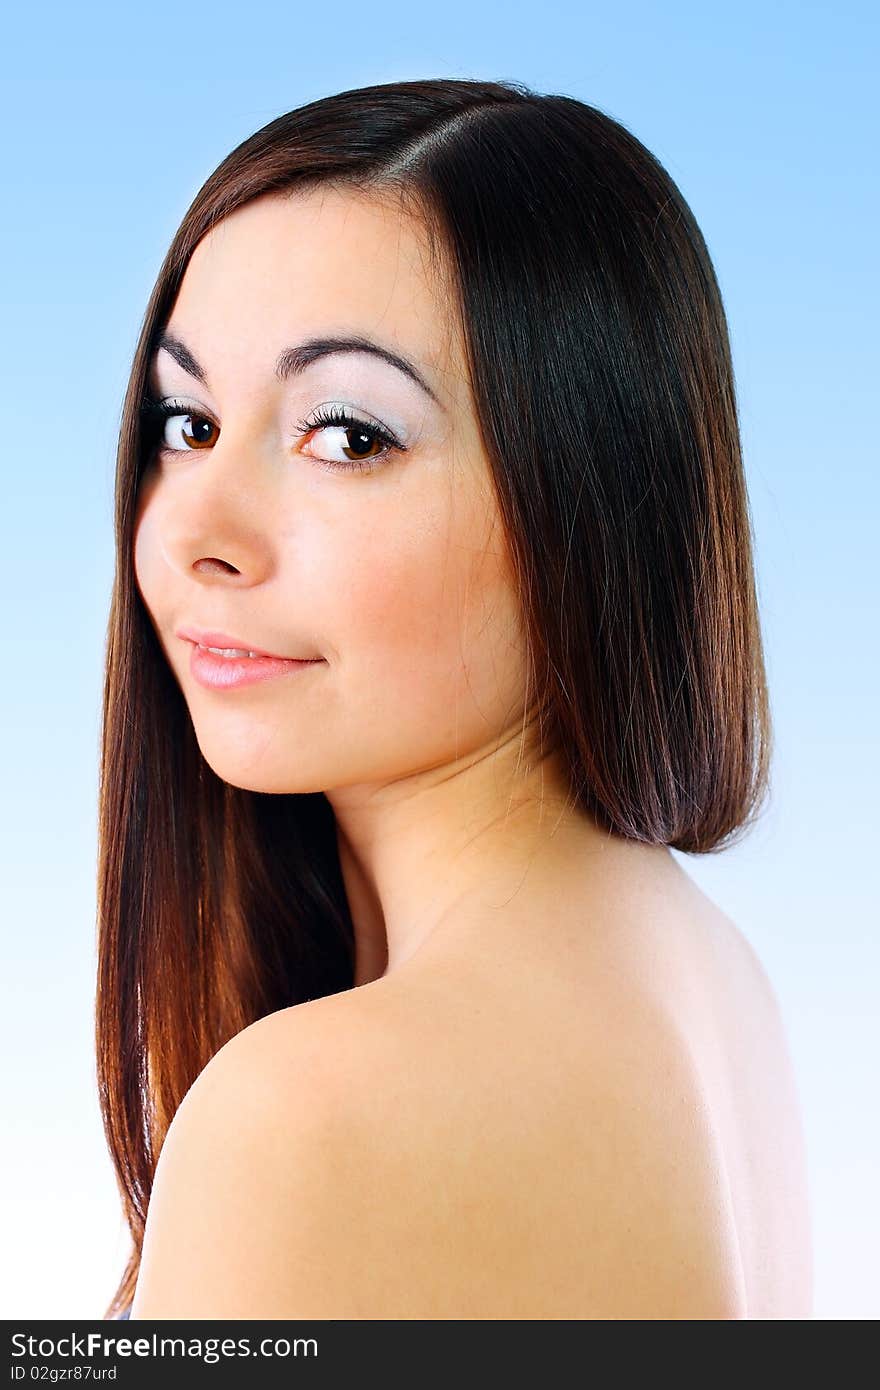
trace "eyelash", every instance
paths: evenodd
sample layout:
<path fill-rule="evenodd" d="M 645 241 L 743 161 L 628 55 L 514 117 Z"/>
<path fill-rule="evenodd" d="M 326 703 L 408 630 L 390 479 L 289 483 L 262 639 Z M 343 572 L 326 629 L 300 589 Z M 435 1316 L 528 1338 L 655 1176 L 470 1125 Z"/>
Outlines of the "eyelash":
<path fill-rule="evenodd" d="M 358 430 L 377 439 L 385 446 L 381 454 L 360 460 L 339 461 L 313 458 L 314 462 L 329 472 L 371 472 L 383 463 L 394 450 L 405 452 L 406 448 L 387 430 L 377 423 L 371 423 L 354 415 L 345 407 L 333 405 L 319 408 L 311 419 L 299 422 L 296 427 L 305 433 L 328 426 Z M 145 422 L 151 447 L 161 435 L 162 427 L 167 419 L 181 416 L 214 424 L 208 415 L 194 411 L 183 402 L 173 399 L 159 400 L 146 395 L 141 404 L 141 417 Z M 158 452 L 169 453 L 198 452 L 198 450 L 178 450 L 159 445 Z"/>

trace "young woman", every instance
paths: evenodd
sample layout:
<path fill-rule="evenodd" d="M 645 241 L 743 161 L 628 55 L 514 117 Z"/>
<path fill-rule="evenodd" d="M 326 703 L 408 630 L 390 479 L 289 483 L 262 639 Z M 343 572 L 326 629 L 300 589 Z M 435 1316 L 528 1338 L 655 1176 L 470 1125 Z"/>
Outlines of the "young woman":
<path fill-rule="evenodd" d="M 807 1318 L 812 1264 L 798 1099 L 777 1000 L 745 935 L 692 881 L 669 850 L 708 854 L 733 843 L 756 817 L 768 787 L 771 733 L 729 340 L 715 273 L 694 216 L 664 168 L 625 127 L 587 104 L 510 83 L 426 79 L 350 90 L 283 114 L 231 152 L 192 201 L 158 276 L 136 350 L 121 426 L 117 494 L 118 565 L 109 627 L 101 776 L 97 1049 L 101 1103 L 134 1247 L 106 1317 L 376 1319 Z"/>

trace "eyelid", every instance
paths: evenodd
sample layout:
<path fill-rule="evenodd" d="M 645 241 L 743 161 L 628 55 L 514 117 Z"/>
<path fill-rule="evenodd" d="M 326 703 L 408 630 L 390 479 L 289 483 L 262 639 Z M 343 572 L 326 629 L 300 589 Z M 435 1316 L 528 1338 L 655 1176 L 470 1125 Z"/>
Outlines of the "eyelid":
<path fill-rule="evenodd" d="M 353 404 L 342 397 L 328 399 L 313 406 L 306 417 L 296 422 L 295 428 L 304 432 L 327 425 L 316 426 L 316 417 L 324 411 L 344 411 L 355 414 L 359 422 L 389 436 L 395 448 L 406 449 L 404 442 L 406 431 L 395 423 L 387 424 L 367 409 Z M 140 408 L 142 415 L 167 418 L 172 414 L 188 414 L 208 420 L 217 427 L 221 428 L 213 412 L 200 405 L 173 394 L 154 393 L 148 389 L 144 394 Z"/>
<path fill-rule="evenodd" d="M 361 427 L 383 445 L 382 452 L 368 460 L 344 462 L 337 460 L 324 460 L 315 455 L 305 455 L 329 471 L 373 471 L 392 455 L 408 453 L 409 446 L 400 441 L 397 435 L 369 412 L 336 402 L 316 406 L 309 417 L 297 423 L 295 428 L 304 434 L 320 434 L 323 430 L 336 428 L 349 429 Z M 150 427 L 161 436 L 168 419 L 185 418 L 206 421 L 222 433 L 222 429 L 208 412 L 176 396 L 156 398 L 145 392 L 139 411 Z M 201 448 L 177 449 L 159 443 L 159 452 L 171 454 L 201 453 Z M 213 448 L 214 444 L 205 444 L 203 448 Z"/>
<path fill-rule="evenodd" d="M 359 424 L 375 434 L 389 447 L 404 452 L 407 447 L 401 440 L 398 432 L 386 425 L 368 411 L 352 406 L 340 401 L 329 401 L 314 407 L 309 416 L 296 423 L 295 428 L 305 433 L 330 428 L 343 427 L 347 424 Z"/>

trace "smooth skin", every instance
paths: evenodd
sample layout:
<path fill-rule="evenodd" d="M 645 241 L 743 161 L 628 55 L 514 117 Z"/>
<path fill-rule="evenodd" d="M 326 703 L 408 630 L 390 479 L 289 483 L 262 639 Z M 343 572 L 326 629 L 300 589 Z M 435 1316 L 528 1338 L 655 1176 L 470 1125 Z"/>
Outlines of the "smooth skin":
<path fill-rule="evenodd" d="M 355 988 L 261 1018 L 224 1045 L 196 1080 L 173 1120 L 157 1167 L 132 1318 L 717 1318 L 810 1316 L 812 1275 L 805 1160 L 796 1089 L 779 1009 L 766 974 L 740 930 L 702 893 L 668 850 L 611 837 L 567 803 L 559 763 L 528 759 L 522 734 L 526 653 L 507 552 L 448 286 L 429 258 L 422 224 L 391 201 L 327 187 L 261 198 L 223 220 L 195 249 L 167 327 L 204 371 L 201 381 L 163 348 L 151 369 L 152 392 L 184 402 L 139 492 L 134 561 L 139 590 L 185 698 L 204 758 L 230 784 L 267 792 L 324 792 L 335 810 L 341 863 L 356 933 Z M 324 658 L 301 674 L 231 691 L 206 690 L 193 680 L 180 626 L 221 629 L 275 654 Z M 310 339 L 357 334 L 409 359 L 428 389 L 391 364 L 364 353 L 333 353 L 280 381 L 274 367 L 284 350 Z M 319 407 L 337 404 L 389 430 L 399 444 L 368 473 L 321 467 L 366 453 L 363 438 L 339 425 L 302 429 Z"/>

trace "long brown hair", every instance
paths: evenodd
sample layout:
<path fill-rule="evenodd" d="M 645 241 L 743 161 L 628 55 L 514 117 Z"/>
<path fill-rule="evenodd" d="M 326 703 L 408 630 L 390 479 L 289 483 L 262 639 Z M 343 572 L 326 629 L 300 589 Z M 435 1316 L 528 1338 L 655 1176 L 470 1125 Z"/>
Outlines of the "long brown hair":
<path fill-rule="evenodd" d="M 197 193 L 163 262 L 144 317 L 121 416 L 115 508 L 117 565 L 108 624 L 100 773 L 96 1051 L 101 1112 L 133 1242 L 130 1258 L 104 1317 L 115 1317 L 133 1298 L 153 1177 L 168 1125 L 195 1077 L 227 1039 L 271 1011 L 353 986 L 353 929 L 339 863 L 333 812 L 324 793 L 268 795 L 227 785 L 210 770 L 133 578 L 133 523 L 146 450 L 140 410 L 150 359 L 195 246 L 223 217 L 259 196 L 327 182 L 405 199 L 420 213 L 452 273 L 483 441 L 509 543 L 529 644 L 529 679 L 544 745 L 560 750 L 574 801 L 619 835 L 699 854 L 727 847 L 756 818 L 768 789 L 771 729 L 728 329 L 716 276 L 695 218 L 666 170 L 625 126 L 571 96 L 536 94 L 521 83 L 439 79 L 375 85 L 318 99 L 273 120 L 231 151 Z"/>

